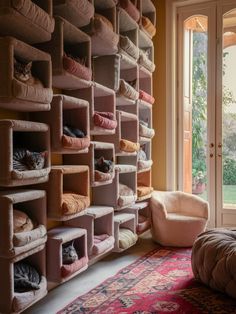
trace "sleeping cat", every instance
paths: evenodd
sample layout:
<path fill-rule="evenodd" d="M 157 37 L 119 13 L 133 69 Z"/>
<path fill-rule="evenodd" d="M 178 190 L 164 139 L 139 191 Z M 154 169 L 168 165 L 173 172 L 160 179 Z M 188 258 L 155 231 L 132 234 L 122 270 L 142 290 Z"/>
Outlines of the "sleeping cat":
<path fill-rule="evenodd" d="M 44 169 L 47 152 L 32 152 L 24 148 L 18 148 L 13 150 L 13 169 L 19 171 L 36 170 Z"/>
<path fill-rule="evenodd" d="M 95 166 L 95 170 L 97 170 L 101 172 L 108 173 L 113 171 L 113 167 L 114 165 L 112 161 L 110 160 L 105 160 L 103 156 L 100 156 L 102 157 L 96 159 L 96 157 L 94 162 Z"/>
<path fill-rule="evenodd" d="M 36 290 L 41 289 L 39 285 L 41 280 L 40 276 L 36 269 L 29 264 L 24 262 L 18 262 L 14 264 L 14 291 L 17 292 L 25 292 L 31 290 Z"/>
<path fill-rule="evenodd" d="M 67 243 L 62 246 L 62 252 L 63 264 L 71 264 L 77 260 L 78 260 L 78 255 L 74 247 L 74 241 L 72 241 L 68 246 L 68 243 Z"/>
<path fill-rule="evenodd" d="M 32 66 L 32 62 L 24 63 L 23 63 L 15 58 L 14 59 L 14 77 L 18 80 L 29 85 L 33 86 L 37 86 L 42 88 L 44 87 L 42 82 L 37 78 L 34 77 L 31 72 Z"/>

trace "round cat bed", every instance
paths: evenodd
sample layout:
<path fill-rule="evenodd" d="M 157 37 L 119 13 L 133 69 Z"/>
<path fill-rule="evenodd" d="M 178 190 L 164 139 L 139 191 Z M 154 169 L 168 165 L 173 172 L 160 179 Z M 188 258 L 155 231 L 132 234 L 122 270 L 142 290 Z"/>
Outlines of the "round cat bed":
<path fill-rule="evenodd" d="M 234 298 L 236 298 L 236 278 L 235 274 L 236 264 L 236 230 L 218 229 L 213 229 L 200 234 L 193 245 L 192 254 L 192 267 L 195 278 L 214 289 L 225 293 Z"/>

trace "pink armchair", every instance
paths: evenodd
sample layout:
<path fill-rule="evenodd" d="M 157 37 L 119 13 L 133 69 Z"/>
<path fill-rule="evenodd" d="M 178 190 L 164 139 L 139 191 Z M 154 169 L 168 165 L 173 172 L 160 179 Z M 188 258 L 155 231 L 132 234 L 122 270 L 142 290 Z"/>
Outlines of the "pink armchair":
<path fill-rule="evenodd" d="M 205 230 L 207 222 L 209 218 L 209 203 L 198 197 L 193 195 L 178 191 L 174 192 L 164 192 L 154 191 L 150 200 L 151 218 L 151 229 L 153 240 L 165 246 L 188 247 L 192 246 L 197 236 Z"/>

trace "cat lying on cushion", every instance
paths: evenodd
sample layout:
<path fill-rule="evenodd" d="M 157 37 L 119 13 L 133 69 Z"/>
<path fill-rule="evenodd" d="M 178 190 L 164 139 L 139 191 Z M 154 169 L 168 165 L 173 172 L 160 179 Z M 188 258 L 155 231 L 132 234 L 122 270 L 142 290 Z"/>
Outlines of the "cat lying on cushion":
<path fill-rule="evenodd" d="M 71 137 L 84 138 L 86 135 L 86 133 L 81 130 L 77 128 L 72 127 L 67 125 L 64 125 L 63 128 L 63 134 Z"/>
<path fill-rule="evenodd" d="M 14 264 L 14 291 L 17 292 L 24 292 L 32 290 L 36 290 L 41 289 L 39 285 L 41 280 L 40 276 L 36 269 L 29 264 L 24 262 L 18 262 Z"/>
<path fill-rule="evenodd" d="M 78 260 L 78 255 L 76 249 L 75 251 L 74 242 L 73 240 L 72 242 L 68 244 L 68 243 L 63 244 L 62 248 L 62 252 L 63 264 L 71 264 L 77 260 Z"/>
<path fill-rule="evenodd" d="M 32 152 L 27 149 L 23 148 L 16 148 L 18 149 L 13 149 L 13 169 L 16 170 L 21 171 L 34 170 L 38 170 L 43 169 L 45 165 L 45 161 L 47 156 L 47 152 Z"/>
<path fill-rule="evenodd" d="M 18 80 L 26 84 L 33 86 L 37 86 L 42 88 L 44 87 L 42 82 L 37 78 L 34 77 L 31 72 L 32 68 L 32 62 L 24 63 L 14 58 L 14 77 Z"/>
<path fill-rule="evenodd" d="M 108 173 L 113 171 L 114 164 L 113 163 L 111 160 L 105 160 L 103 156 L 101 156 L 101 157 L 94 160 L 95 170 L 97 170 L 101 172 Z"/>
<path fill-rule="evenodd" d="M 13 232 L 16 233 L 25 232 L 30 231 L 34 229 L 34 225 L 32 220 L 31 220 L 27 214 L 22 211 L 15 209 L 13 209 Z"/>

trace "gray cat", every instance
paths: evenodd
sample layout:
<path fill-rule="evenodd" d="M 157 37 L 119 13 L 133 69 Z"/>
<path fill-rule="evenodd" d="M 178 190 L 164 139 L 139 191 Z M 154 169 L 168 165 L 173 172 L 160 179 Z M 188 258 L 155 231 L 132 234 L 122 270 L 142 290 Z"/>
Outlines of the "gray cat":
<path fill-rule="evenodd" d="M 72 243 L 67 243 L 62 246 L 62 252 L 63 264 L 71 264 L 77 260 L 78 260 L 78 255 L 76 250 L 74 246 L 74 241 L 70 242 Z"/>
<path fill-rule="evenodd" d="M 41 280 L 40 276 L 36 269 L 29 264 L 24 262 L 19 262 L 14 264 L 14 291 L 17 292 L 25 292 L 31 290 L 36 290 L 41 289 L 39 285 Z"/>
<path fill-rule="evenodd" d="M 97 170 L 104 173 L 108 173 L 113 171 L 114 164 L 113 163 L 111 160 L 105 160 L 103 156 L 102 156 L 99 158 L 95 159 L 94 163 L 95 165 L 95 170 Z"/>
<path fill-rule="evenodd" d="M 26 149 L 22 148 L 18 148 L 13 150 L 13 169 L 16 170 L 21 171 L 34 170 L 38 170 L 43 169 L 45 165 L 45 161 L 47 154 L 47 152 L 32 152 Z"/>

